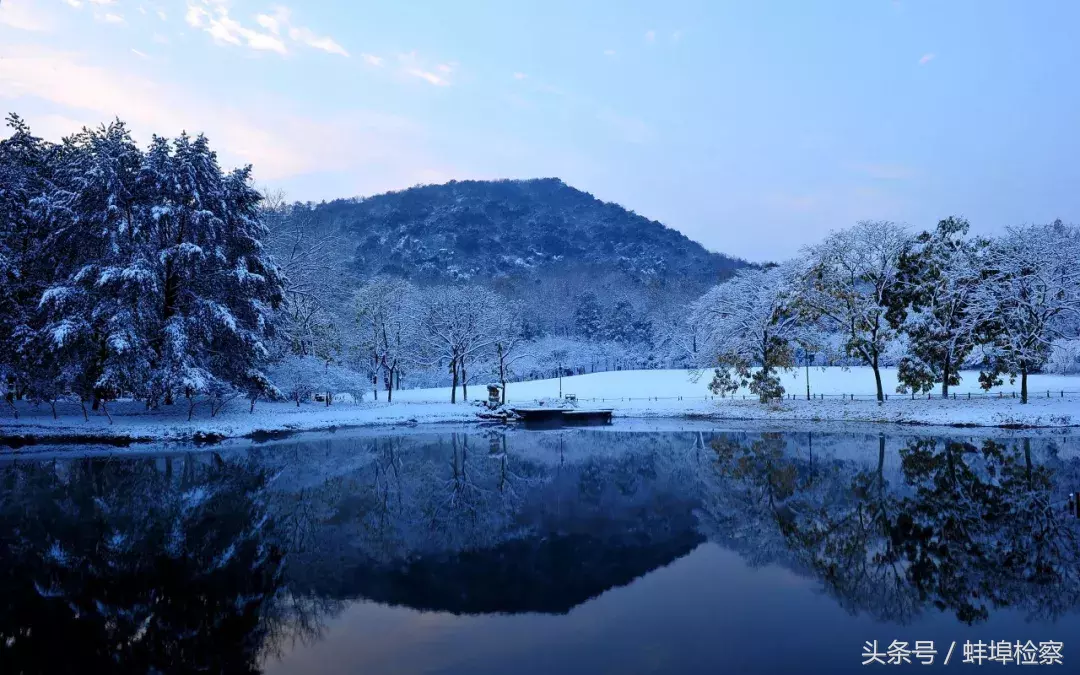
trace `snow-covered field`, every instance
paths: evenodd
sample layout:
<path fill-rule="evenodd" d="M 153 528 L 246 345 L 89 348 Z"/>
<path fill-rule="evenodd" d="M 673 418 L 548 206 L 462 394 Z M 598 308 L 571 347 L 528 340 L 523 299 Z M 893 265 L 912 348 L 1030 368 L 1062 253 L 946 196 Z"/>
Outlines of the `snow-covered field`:
<path fill-rule="evenodd" d="M 562 393 L 577 395 L 580 407 L 613 407 L 616 416 L 627 418 L 708 418 L 719 420 L 878 422 L 942 425 L 1063 427 L 1080 425 L 1080 376 L 1035 375 L 1029 379 L 1031 402 L 1025 406 L 1010 395 L 1019 388 L 1008 384 L 987 394 L 978 389 L 977 374 L 964 372 L 963 383 L 955 389 L 957 400 L 895 395 L 896 371 L 883 371 L 884 385 L 891 398 L 880 407 L 873 399 L 873 375 L 867 368 L 810 370 L 811 392 L 828 398 L 805 401 L 805 370 L 783 375 L 783 385 L 797 397 L 766 407 L 745 391 L 725 400 L 708 394 L 706 387 L 712 372 L 704 372 L 699 379 L 682 370 L 609 372 L 562 378 Z M 99 410 L 84 421 L 77 405 L 60 404 L 60 419 L 53 420 L 48 405 L 19 404 L 20 418 L 15 420 L 9 409 L 0 409 L 0 437 L 71 439 L 89 437 L 148 440 L 188 440 L 197 436 L 238 437 L 261 432 L 310 431 L 349 426 L 402 425 L 442 422 L 470 423 L 476 420 L 477 407 L 465 403 L 449 404 L 449 388 L 396 391 L 394 402 L 339 403 L 332 405 L 258 402 L 252 415 L 245 400 L 234 401 L 213 419 L 206 404 L 197 405 L 193 421 L 188 422 L 186 405 L 163 406 L 159 411 L 146 411 L 143 404 L 115 402 L 109 406 L 113 424 Z M 509 384 L 508 402 L 521 404 L 559 396 L 558 379 Z M 486 389 L 476 384 L 469 391 L 471 400 L 486 397 Z"/>

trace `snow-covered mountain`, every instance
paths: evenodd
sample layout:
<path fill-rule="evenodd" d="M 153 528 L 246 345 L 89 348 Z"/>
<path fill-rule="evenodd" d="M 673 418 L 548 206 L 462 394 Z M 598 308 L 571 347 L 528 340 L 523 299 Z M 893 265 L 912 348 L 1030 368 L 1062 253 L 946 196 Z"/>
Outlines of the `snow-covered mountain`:
<path fill-rule="evenodd" d="M 430 281 L 524 279 L 575 270 L 588 276 L 613 273 L 646 286 L 692 286 L 702 288 L 730 275 L 747 262 L 709 251 L 679 232 L 612 203 L 604 202 L 555 178 L 527 180 L 461 181 L 417 187 L 365 198 L 345 199 L 310 206 L 319 222 L 340 232 L 351 251 L 357 271 L 364 276 L 383 273 Z"/>

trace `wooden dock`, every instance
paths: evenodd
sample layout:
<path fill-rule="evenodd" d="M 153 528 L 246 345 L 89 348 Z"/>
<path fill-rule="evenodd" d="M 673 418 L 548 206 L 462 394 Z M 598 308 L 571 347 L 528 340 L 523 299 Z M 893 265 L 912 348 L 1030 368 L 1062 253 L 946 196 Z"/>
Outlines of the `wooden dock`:
<path fill-rule="evenodd" d="M 560 408 L 534 407 L 532 408 L 513 408 L 512 410 L 523 423 L 533 425 L 555 426 L 570 425 L 590 425 L 611 424 L 613 409 L 599 409 L 587 410 Z"/>

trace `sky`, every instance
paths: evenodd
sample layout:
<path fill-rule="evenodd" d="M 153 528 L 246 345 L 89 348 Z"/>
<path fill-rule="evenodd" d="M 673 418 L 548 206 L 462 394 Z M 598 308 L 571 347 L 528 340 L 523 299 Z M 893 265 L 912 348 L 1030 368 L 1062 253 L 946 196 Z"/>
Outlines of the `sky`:
<path fill-rule="evenodd" d="M 27 119 L 35 133 L 51 140 L 120 117 L 145 144 L 152 134 L 205 133 L 226 167 L 252 163 L 257 184 L 302 201 L 366 195 L 452 179 L 559 177 L 569 184 L 675 228 L 711 249 L 756 261 L 785 259 L 829 232 L 863 219 L 891 219 L 924 230 L 950 214 L 967 217 L 976 232 L 991 234 L 1011 225 L 1054 220 L 1080 222 L 1080 128 L 1077 124 L 1080 4 L 1069 0 L 967 0 L 693 1 L 573 0 L 335 1 L 193 0 L 0 0 L 0 107 Z"/>

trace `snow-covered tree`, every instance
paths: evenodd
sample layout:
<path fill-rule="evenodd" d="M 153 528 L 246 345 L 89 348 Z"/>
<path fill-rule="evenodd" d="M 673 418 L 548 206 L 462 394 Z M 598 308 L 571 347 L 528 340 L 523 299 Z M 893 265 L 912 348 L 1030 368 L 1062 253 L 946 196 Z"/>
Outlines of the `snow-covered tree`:
<path fill-rule="evenodd" d="M 977 300 L 987 243 L 983 240 L 967 238 L 969 223 L 961 218 L 950 217 L 940 221 L 933 232 L 924 232 L 915 238 L 901 256 L 899 282 L 890 299 L 892 305 L 888 320 L 908 336 L 908 353 L 900 359 L 898 373 L 901 393 L 909 387 L 920 393 L 929 391 L 940 381 L 942 397 L 948 397 L 949 387 L 960 384 L 959 370 L 980 340 L 980 329 L 985 321 L 984 308 Z"/>
<path fill-rule="evenodd" d="M 801 333 L 800 317 L 793 307 L 792 267 L 783 266 L 766 269 L 745 269 L 738 272 L 731 279 L 716 286 L 695 303 L 691 310 L 691 321 L 703 328 L 704 348 L 719 364 L 709 388 L 715 393 L 731 393 L 746 385 L 765 402 L 782 396 L 784 392 L 775 369 L 786 369 L 794 366 L 792 344 Z M 751 371 L 752 366 L 761 366 L 755 371 Z"/>
<path fill-rule="evenodd" d="M 1042 367 L 1049 358 L 1055 340 L 1073 337 L 1080 309 L 1080 230 L 1057 221 L 1052 224 L 1012 228 L 1003 236 L 993 241 L 988 251 L 986 280 L 978 286 L 978 300 L 983 310 L 991 319 L 986 335 L 990 343 L 980 379 L 986 389 L 1000 383 L 1003 374 L 1021 379 L 1021 401 L 1026 404 L 1028 397 L 1028 375 Z"/>
<path fill-rule="evenodd" d="M 578 335 L 586 339 L 599 339 L 603 331 L 604 326 L 601 307 L 595 293 L 590 290 L 583 293 L 578 297 L 573 317 L 575 330 Z"/>
<path fill-rule="evenodd" d="M 462 396 L 467 401 L 467 387 L 471 365 L 493 347 L 499 336 L 500 313 L 505 311 L 505 300 L 492 291 L 481 287 L 463 286 L 439 286 L 424 290 L 413 311 L 419 342 L 417 353 L 423 363 L 430 367 L 446 367 L 452 376 L 451 403 L 456 402 L 458 382 L 462 384 Z"/>
<path fill-rule="evenodd" d="M 39 302 L 51 353 L 69 368 L 65 376 L 81 398 L 105 399 L 126 390 L 153 404 L 171 397 L 204 390 L 219 381 L 243 390 L 262 389 L 267 381 L 260 368 L 268 353 L 267 342 L 273 332 L 273 311 L 281 303 L 281 276 L 261 244 L 267 233 L 257 215 L 260 194 L 250 186 L 250 167 L 224 173 L 206 138 L 183 135 L 171 142 L 156 136 L 145 154 L 134 143 L 120 121 L 64 139 L 54 199 L 73 214 L 68 224 L 52 233 L 46 243 L 59 263 L 41 294 Z"/>
<path fill-rule="evenodd" d="M 363 285 L 356 294 L 354 302 L 359 335 L 360 349 L 381 374 L 388 402 L 392 400 L 396 378 L 400 378 L 401 367 L 408 362 L 415 348 L 416 319 L 415 304 L 418 300 L 416 289 L 406 280 L 387 277 L 376 277 Z M 376 387 L 375 396 L 377 401 L 378 395 Z"/>
<path fill-rule="evenodd" d="M 323 222 L 317 219 L 311 209 L 301 204 L 288 205 L 282 192 L 269 192 L 260 208 L 260 214 L 269 231 L 267 246 L 284 276 L 284 313 L 286 320 L 280 330 L 280 338 L 287 342 L 287 351 L 297 354 L 315 354 L 328 362 L 340 359 L 344 348 L 344 334 L 349 329 L 338 320 L 345 311 L 348 294 L 343 278 L 344 274 L 341 237 Z"/>
<path fill-rule="evenodd" d="M 899 287 L 899 260 L 910 239 L 905 228 L 889 221 L 862 221 L 849 229 L 833 232 L 821 243 L 805 250 L 799 302 L 808 319 L 822 322 L 831 330 L 843 335 L 845 352 L 871 367 L 875 377 L 877 400 L 881 403 L 885 399 L 880 372 L 882 357 L 896 332 L 886 319 L 889 298 Z"/>
<path fill-rule="evenodd" d="M 522 313 L 520 307 L 511 303 L 504 312 L 498 315 L 499 319 L 494 329 L 497 333 L 494 345 L 494 352 L 491 357 L 492 372 L 497 378 L 501 387 L 501 402 L 505 404 L 507 381 L 516 373 L 516 365 L 527 356 L 527 344 L 522 323 Z"/>

